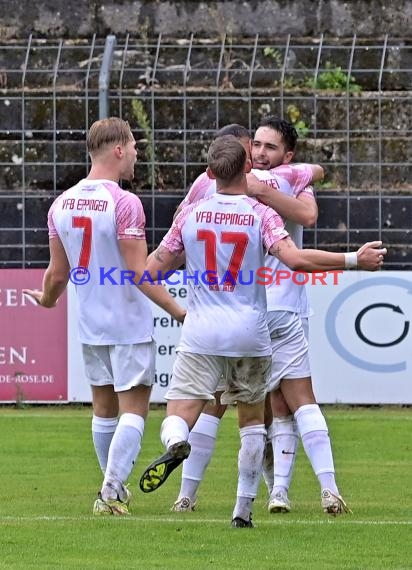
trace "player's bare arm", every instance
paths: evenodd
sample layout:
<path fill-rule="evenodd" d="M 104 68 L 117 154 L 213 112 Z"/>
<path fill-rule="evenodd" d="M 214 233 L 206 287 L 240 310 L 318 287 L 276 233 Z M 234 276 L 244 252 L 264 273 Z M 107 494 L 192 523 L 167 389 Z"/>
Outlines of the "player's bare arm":
<path fill-rule="evenodd" d="M 286 237 L 275 244 L 270 248 L 269 253 L 275 256 L 294 271 L 325 271 L 339 269 L 353 268 L 371 271 L 375 271 L 381 268 L 384 257 L 387 252 L 386 248 L 381 247 L 383 242 L 378 241 L 365 243 L 357 252 L 346 253 L 337 253 L 320 250 L 308 249 L 302 250 L 298 249 L 290 237 Z"/>
<path fill-rule="evenodd" d="M 302 221 L 296 223 L 300 223 L 305 227 L 311 227 L 315 225 L 317 221 L 318 217 L 318 208 L 316 200 L 313 196 L 306 194 L 303 192 L 297 196 L 296 200 L 299 208 L 302 203 L 304 205 L 304 209 L 301 209 Z"/>
<path fill-rule="evenodd" d="M 165 248 L 162 246 L 160 246 L 155 250 L 154 255 L 155 260 L 161 264 L 163 264 L 167 265 L 167 263 L 169 256 L 170 252 Z"/>
<path fill-rule="evenodd" d="M 151 283 L 142 279 L 144 273 L 146 269 L 147 251 L 147 245 L 145 240 L 118 240 L 120 251 L 125 261 L 127 269 L 134 272 L 134 282 L 143 293 L 151 300 L 172 316 L 176 321 L 183 322 L 186 312 L 173 298 L 162 285 Z M 157 280 L 157 274 L 155 272 L 152 279 Z"/>
<path fill-rule="evenodd" d="M 174 260 L 171 264 L 170 271 L 174 271 L 180 269 L 185 264 L 186 258 L 185 253 L 182 253 L 182 254 L 174 256 Z M 154 257 L 157 250 L 155 250 L 148 256 L 147 261 L 148 262 Z"/>
<path fill-rule="evenodd" d="M 317 164 L 301 163 L 292 163 L 294 164 L 290 166 L 305 166 L 310 168 L 312 172 L 312 176 L 311 181 L 314 182 L 318 182 L 323 180 L 325 175 L 324 169 L 321 165 Z"/>
<path fill-rule="evenodd" d="M 317 208 L 315 200 L 308 197 L 305 199 L 292 197 L 287 195 L 279 190 L 268 185 L 258 179 L 253 173 L 247 173 L 248 195 L 254 197 L 274 210 L 285 219 L 289 220 L 307 227 L 313 226 L 317 220 Z"/>
<path fill-rule="evenodd" d="M 23 292 L 35 299 L 38 304 L 46 308 L 51 308 L 55 306 L 59 298 L 65 290 L 69 279 L 70 271 L 70 267 L 63 245 L 58 237 L 54 237 L 49 240 L 50 256 L 50 262 L 43 279 L 42 291 L 24 289 Z"/>
<path fill-rule="evenodd" d="M 185 254 L 183 253 L 176 255 L 168 250 L 165 246 L 160 245 L 147 259 L 145 270 L 150 274 L 153 279 L 158 279 L 159 275 L 164 276 L 167 272 L 172 271 L 181 266 L 185 258 Z"/>
<path fill-rule="evenodd" d="M 310 166 L 312 170 L 312 180 L 313 182 L 317 182 L 323 180 L 324 176 L 324 170 L 322 166 L 318 164 L 310 164 Z"/>

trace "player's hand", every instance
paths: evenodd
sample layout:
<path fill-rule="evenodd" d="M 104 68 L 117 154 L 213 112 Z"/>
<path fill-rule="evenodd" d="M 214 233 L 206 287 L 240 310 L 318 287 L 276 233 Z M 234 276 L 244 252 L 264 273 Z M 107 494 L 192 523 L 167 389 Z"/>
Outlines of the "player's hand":
<path fill-rule="evenodd" d="M 247 195 L 253 197 L 257 197 L 262 191 L 262 185 L 263 183 L 252 173 L 248 173 L 246 174 L 247 182 Z"/>
<path fill-rule="evenodd" d="M 173 318 L 177 321 L 181 323 L 183 323 L 187 312 L 186 309 L 180 308 L 179 309 L 173 316 Z"/>
<path fill-rule="evenodd" d="M 35 300 L 37 304 L 43 307 L 48 308 L 52 308 L 56 306 L 57 302 L 57 301 L 53 303 L 49 302 L 48 301 L 44 296 L 43 291 L 33 290 L 27 289 L 23 289 L 23 293 L 29 296 Z"/>
<path fill-rule="evenodd" d="M 382 241 L 376 241 L 372 242 L 368 242 L 359 248 L 357 252 L 357 268 L 369 271 L 375 271 L 381 268 L 383 264 L 384 257 L 387 253 L 387 249 L 382 246 Z"/>

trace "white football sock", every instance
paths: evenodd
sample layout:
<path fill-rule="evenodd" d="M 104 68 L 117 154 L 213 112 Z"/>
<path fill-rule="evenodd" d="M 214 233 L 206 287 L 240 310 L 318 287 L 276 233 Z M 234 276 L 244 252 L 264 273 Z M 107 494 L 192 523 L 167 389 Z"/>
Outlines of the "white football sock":
<path fill-rule="evenodd" d="M 108 455 L 111 442 L 117 426 L 118 425 L 118 421 L 117 417 L 113 418 L 104 418 L 93 415 L 92 422 L 92 437 L 95 450 L 99 463 L 101 469 L 104 475 L 107 465 Z"/>
<path fill-rule="evenodd" d="M 117 494 L 122 501 L 126 495 L 123 486 L 132 471 L 135 461 L 140 451 L 142 438 L 144 430 L 144 418 L 135 414 L 129 413 L 123 413 L 120 418 L 118 425 L 110 446 L 106 471 L 101 492 L 103 500 L 112 499 L 117 499 Z"/>
<path fill-rule="evenodd" d="M 296 457 L 298 442 L 298 433 L 296 423 L 292 415 L 284 417 L 274 418 L 273 427 L 273 435 L 272 439 L 274 462 L 274 474 L 273 495 L 282 488 L 287 491 L 289 489 Z"/>
<path fill-rule="evenodd" d="M 260 479 L 262 472 L 264 448 L 265 448 L 266 432 L 264 424 L 260 424 L 239 429 L 241 444 L 238 457 L 238 469 L 239 473 L 238 478 L 237 499 L 232 518 L 239 517 L 246 521 L 249 520 L 252 508 L 252 503 L 257 494 Z"/>
<path fill-rule="evenodd" d="M 274 459 L 272 442 L 273 434 L 273 422 L 267 429 L 267 433 L 266 438 L 263 464 L 263 468 L 262 472 L 264 480 L 268 490 L 269 495 L 271 494 L 274 482 Z"/>
<path fill-rule="evenodd" d="M 166 449 L 169 449 L 171 445 L 183 441 L 187 441 L 189 436 L 189 429 L 188 425 L 184 419 L 176 415 L 172 415 L 165 418 L 162 423 L 161 428 L 161 435 L 160 433 L 161 440 Z"/>
<path fill-rule="evenodd" d="M 196 497 L 197 490 L 202 480 L 215 448 L 216 438 L 219 425 L 220 419 L 202 412 L 190 433 L 188 440 L 191 446 L 191 451 L 189 456 L 183 463 L 181 486 L 178 498 L 187 497 L 194 501 Z"/>
<path fill-rule="evenodd" d="M 313 469 L 320 483 L 321 489 L 328 488 L 334 493 L 339 494 L 335 479 L 335 472 L 331 444 L 325 419 L 318 405 L 316 404 L 308 404 L 300 407 L 294 414 L 305 451 L 311 463 Z"/>

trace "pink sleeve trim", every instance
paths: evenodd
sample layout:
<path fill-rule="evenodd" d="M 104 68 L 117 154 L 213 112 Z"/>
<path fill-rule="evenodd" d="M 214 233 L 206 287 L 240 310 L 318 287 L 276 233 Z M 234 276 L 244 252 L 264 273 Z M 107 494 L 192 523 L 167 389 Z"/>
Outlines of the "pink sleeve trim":
<path fill-rule="evenodd" d="M 117 237 L 120 240 L 134 239 L 145 240 L 146 238 L 145 230 L 146 220 L 142 204 L 139 198 L 135 195 L 129 192 L 123 190 L 116 184 L 105 186 L 112 196 L 115 203 L 115 218 Z"/>
<path fill-rule="evenodd" d="M 204 198 L 212 183 L 213 185 L 213 180 L 209 178 L 205 172 L 199 175 L 189 190 L 185 198 L 182 203 L 183 206 L 188 206 L 186 205 L 192 204 Z"/>
<path fill-rule="evenodd" d="M 54 223 L 53 216 L 53 215 L 58 203 L 60 202 L 63 197 L 65 193 L 63 193 L 55 199 L 50 208 L 49 208 L 47 221 L 48 225 L 48 232 L 49 238 L 52 238 L 59 237 Z"/>
<path fill-rule="evenodd" d="M 269 207 L 259 202 L 257 202 L 253 199 L 249 198 L 255 211 L 261 219 L 262 225 L 262 235 L 264 246 L 267 250 L 275 243 L 283 239 L 289 235 L 284 226 L 283 218 L 279 214 Z"/>
<path fill-rule="evenodd" d="M 175 219 L 171 227 L 163 239 L 160 245 L 166 248 L 170 252 L 177 255 L 184 251 L 184 246 L 182 236 L 182 231 L 183 227 L 186 222 L 188 217 L 198 204 L 194 203 L 187 206 L 183 208 Z"/>
<path fill-rule="evenodd" d="M 312 169 L 309 164 L 289 164 L 285 165 L 281 165 L 273 169 L 273 173 L 284 178 L 288 181 L 292 188 L 295 196 L 307 186 L 309 185 L 312 180 L 313 176 Z"/>

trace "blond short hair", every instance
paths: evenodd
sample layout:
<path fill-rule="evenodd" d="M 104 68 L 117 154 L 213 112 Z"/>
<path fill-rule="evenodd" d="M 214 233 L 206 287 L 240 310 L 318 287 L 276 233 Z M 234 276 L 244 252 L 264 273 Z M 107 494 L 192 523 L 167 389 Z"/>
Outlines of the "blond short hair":
<path fill-rule="evenodd" d="M 126 145 L 133 136 L 128 122 L 116 117 L 109 117 L 111 118 L 102 119 L 95 122 L 90 127 L 87 137 L 87 148 L 90 154 L 98 152 L 107 145 L 118 144 Z"/>

